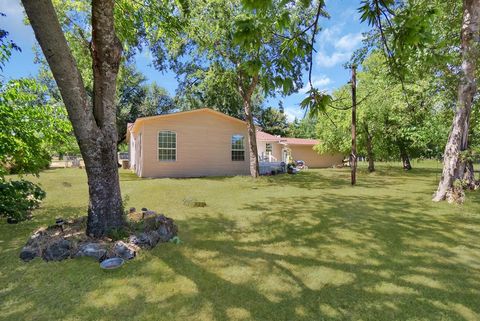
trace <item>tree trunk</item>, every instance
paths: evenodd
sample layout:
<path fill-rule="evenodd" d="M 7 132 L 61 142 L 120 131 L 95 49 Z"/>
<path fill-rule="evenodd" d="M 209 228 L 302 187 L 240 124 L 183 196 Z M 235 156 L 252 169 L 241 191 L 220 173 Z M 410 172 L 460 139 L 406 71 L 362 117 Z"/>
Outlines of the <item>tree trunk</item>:
<path fill-rule="evenodd" d="M 244 87 L 245 80 L 242 73 L 240 71 L 239 76 L 239 90 L 243 100 L 244 109 L 247 126 L 248 133 L 249 137 L 250 171 L 251 176 L 255 178 L 259 176 L 259 170 L 258 151 L 256 139 L 256 128 L 254 123 L 252 106 L 251 103 L 251 97 L 255 89 L 259 79 L 258 75 L 254 76 L 250 84 L 246 90 Z"/>
<path fill-rule="evenodd" d="M 456 108 L 451 129 L 445 149 L 442 176 L 435 194 L 432 201 L 440 201 L 445 199 L 447 193 L 453 186 L 455 180 L 463 178 L 464 173 L 460 158 L 463 143 L 467 142 L 465 134 L 468 134 L 469 118 L 472 106 L 473 98 L 476 92 L 476 77 L 475 73 L 478 56 L 479 34 L 480 0 L 463 0 L 463 20 L 461 34 L 461 54 L 462 58 L 461 73 L 458 87 Z"/>
<path fill-rule="evenodd" d="M 255 178 L 259 176 L 258 150 L 256 140 L 256 130 L 253 119 L 251 104 L 251 100 L 244 100 L 244 107 L 246 118 L 249 140 L 250 164 L 250 172 L 251 176 Z"/>
<path fill-rule="evenodd" d="M 368 124 L 366 123 L 364 123 L 364 128 L 366 136 L 367 142 L 367 155 L 369 164 L 368 167 L 368 171 L 370 172 L 374 172 L 375 170 L 374 162 L 373 147 L 373 138 L 370 132 L 369 133 Z"/>
<path fill-rule="evenodd" d="M 351 87 L 352 85 L 352 108 L 351 131 L 351 153 L 350 157 L 351 173 L 351 184 L 352 186 L 356 184 L 357 157 L 356 144 L 356 66 L 352 66 Z"/>
<path fill-rule="evenodd" d="M 97 237 L 103 236 L 111 229 L 123 227 L 123 213 L 117 166 L 116 145 L 117 139 L 115 97 L 116 85 L 116 79 L 122 51 L 120 43 L 115 35 L 113 14 L 114 0 L 92 0 L 92 42 L 91 47 L 94 76 L 94 90 L 93 105 L 88 98 L 82 78 L 59 23 L 51 0 L 21 0 L 37 39 L 49 65 L 60 91 L 75 133 L 85 164 L 87 174 L 90 198 L 88 211 L 87 234 Z"/>
<path fill-rule="evenodd" d="M 468 188 L 472 190 L 475 189 L 476 183 L 477 183 L 475 178 L 474 167 L 473 163 L 471 160 L 467 160 L 465 163 L 464 173 L 463 178 L 463 180 Z"/>
<path fill-rule="evenodd" d="M 406 170 L 411 170 L 412 168 L 409 156 L 406 148 L 403 143 L 399 143 L 400 154 L 402 162 L 403 169 Z"/>

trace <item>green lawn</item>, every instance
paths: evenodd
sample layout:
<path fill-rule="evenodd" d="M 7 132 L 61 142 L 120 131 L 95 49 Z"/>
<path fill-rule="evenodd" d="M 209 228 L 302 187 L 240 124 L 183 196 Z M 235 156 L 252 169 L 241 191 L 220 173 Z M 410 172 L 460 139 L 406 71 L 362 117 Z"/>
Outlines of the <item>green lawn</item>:
<path fill-rule="evenodd" d="M 56 216 L 71 217 L 84 215 L 88 201 L 85 173 L 78 169 L 57 169 L 43 172 L 39 180 L 47 192 L 47 199 L 32 221 L 14 225 L 0 224 L 0 320 L 313 320 L 480 320 L 480 193 L 469 193 L 465 205 L 434 204 L 430 200 L 439 175 L 437 163 L 414 163 L 415 169 L 407 173 L 385 164 L 374 174 L 360 173 L 357 188 L 350 187 L 348 169 L 310 170 L 295 176 L 264 177 L 255 181 L 247 177 L 187 179 L 139 179 L 129 172 L 121 171 L 122 191 L 129 198 L 127 206 L 147 207 L 176 219 L 182 244 L 163 244 L 151 251 L 145 251 L 118 271 L 105 272 L 90 258 L 48 264 L 37 259 L 27 264 L 18 259 L 19 251 L 30 233 L 37 227 L 52 223 Z M 192 208 L 184 205 L 183 200 L 188 197 L 207 202 L 207 208 Z"/>

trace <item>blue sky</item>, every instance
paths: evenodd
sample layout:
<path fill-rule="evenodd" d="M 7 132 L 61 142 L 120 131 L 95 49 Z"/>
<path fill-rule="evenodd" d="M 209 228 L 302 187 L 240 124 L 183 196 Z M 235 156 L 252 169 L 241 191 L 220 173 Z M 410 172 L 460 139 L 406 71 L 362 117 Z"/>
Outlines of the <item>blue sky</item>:
<path fill-rule="evenodd" d="M 352 52 L 361 46 L 362 33 L 368 31 L 368 25 L 359 23 L 359 15 L 356 9 L 359 5 L 360 0 L 326 0 L 326 8 L 331 17 L 327 19 L 320 19 L 321 31 L 317 38 L 315 55 L 312 74 L 314 86 L 324 90 L 330 91 L 341 86 L 349 80 L 349 71 L 344 69 L 342 65 L 349 59 Z M 31 27 L 23 24 L 24 15 L 20 0 L 0 0 L 0 11 L 8 16 L 0 18 L 0 26 L 10 32 L 10 38 L 23 49 L 21 53 L 15 53 L 4 69 L 3 76 L 7 78 L 15 78 L 31 76 L 35 76 L 39 68 L 34 62 L 34 53 L 32 49 L 35 44 L 35 38 Z M 138 54 L 136 58 L 137 67 L 150 81 L 154 81 L 174 95 L 177 84 L 173 72 L 160 73 L 151 66 L 151 57 L 148 50 Z M 308 88 L 306 87 L 301 89 L 299 93 L 288 96 L 269 99 L 265 104 L 277 107 L 279 100 L 283 100 L 286 113 L 290 120 L 303 117 L 303 111 L 299 109 L 299 104 Z M 309 76 L 306 70 L 304 76 L 305 84 Z"/>

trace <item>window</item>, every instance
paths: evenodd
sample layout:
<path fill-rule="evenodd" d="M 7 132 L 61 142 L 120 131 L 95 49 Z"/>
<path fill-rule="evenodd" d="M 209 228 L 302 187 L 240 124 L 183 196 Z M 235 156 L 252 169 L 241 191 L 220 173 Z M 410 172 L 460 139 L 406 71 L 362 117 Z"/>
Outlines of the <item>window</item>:
<path fill-rule="evenodd" d="M 176 133 L 172 131 L 160 131 L 158 135 L 158 157 L 159 161 L 176 161 Z"/>
<path fill-rule="evenodd" d="M 272 144 L 270 143 L 266 143 L 266 153 L 268 154 L 270 153 L 271 155 L 272 151 Z"/>
<path fill-rule="evenodd" d="M 231 157 L 232 161 L 244 161 L 245 159 L 245 151 L 244 140 L 244 136 L 240 135 L 233 135 L 231 140 L 232 148 Z"/>

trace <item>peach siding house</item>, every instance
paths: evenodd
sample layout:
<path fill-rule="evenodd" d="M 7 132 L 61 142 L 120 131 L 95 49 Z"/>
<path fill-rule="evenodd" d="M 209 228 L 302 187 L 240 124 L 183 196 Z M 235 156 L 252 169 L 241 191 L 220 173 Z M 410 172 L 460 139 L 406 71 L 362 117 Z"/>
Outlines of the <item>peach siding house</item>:
<path fill-rule="evenodd" d="M 249 155 L 247 126 L 244 121 L 207 108 L 150 117 L 139 118 L 132 124 L 128 124 L 127 135 L 127 140 L 129 147 L 130 168 L 140 177 L 191 177 L 216 176 L 249 175 Z M 282 138 L 258 131 L 257 136 L 259 159 L 261 163 L 287 161 L 289 156 L 296 160 L 303 159 L 309 167 L 328 167 L 342 162 L 343 155 L 319 155 L 311 148 L 319 142 L 312 140 L 307 140 L 287 138 Z"/>

